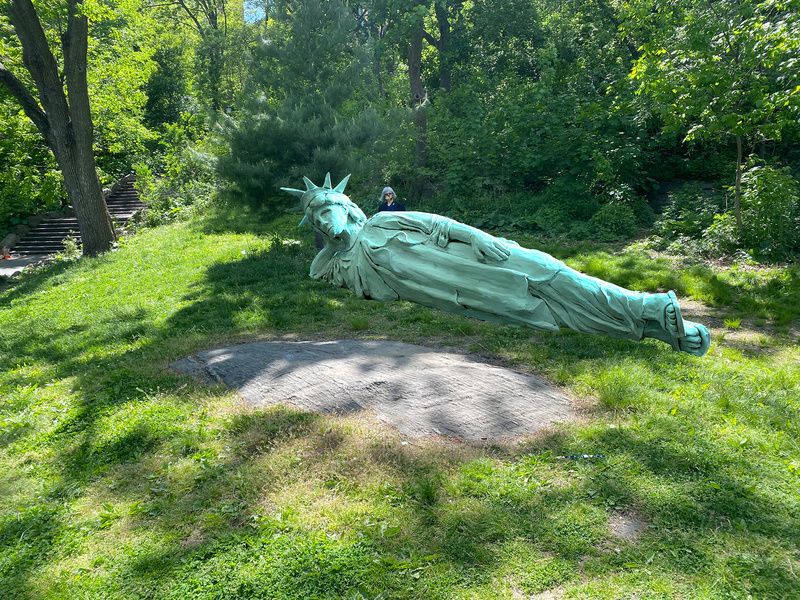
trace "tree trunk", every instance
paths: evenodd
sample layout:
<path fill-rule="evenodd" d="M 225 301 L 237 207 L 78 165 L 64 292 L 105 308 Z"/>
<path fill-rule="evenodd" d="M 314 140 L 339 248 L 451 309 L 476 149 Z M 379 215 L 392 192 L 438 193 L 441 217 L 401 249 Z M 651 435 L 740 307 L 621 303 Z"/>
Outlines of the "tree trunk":
<path fill-rule="evenodd" d="M 421 73 L 422 59 L 422 47 L 424 32 L 424 22 L 420 19 L 412 28 L 408 56 L 408 65 L 411 99 L 411 107 L 414 112 L 414 117 L 416 128 L 416 138 L 415 151 L 417 167 L 424 167 L 427 162 L 427 119 L 426 112 L 427 96 L 423 85 Z"/>
<path fill-rule="evenodd" d="M 439 61 L 439 87 L 446 92 L 451 90 L 452 59 L 450 46 L 451 30 L 447 4 L 443 1 L 435 3 L 435 11 L 437 18 L 439 33 L 438 45 L 437 46 Z"/>
<path fill-rule="evenodd" d="M 742 159 L 742 141 L 741 136 L 737 135 L 736 137 L 737 151 L 737 159 L 736 170 L 735 187 L 734 206 L 737 228 L 740 238 L 742 231 L 741 200 Z"/>
<path fill-rule="evenodd" d="M 64 185 L 77 219 L 81 236 L 83 254 L 91 256 L 109 250 L 112 243 L 116 238 L 111 220 L 102 194 L 102 190 L 97 175 L 93 157 L 86 158 L 87 151 L 79 149 L 75 143 L 62 147 L 55 153 L 64 179 Z"/>
<path fill-rule="evenodd" d="M 18 79 L 0 64 L 0 79 L 19 102 L 45 138 L 56 158 L 63 175 L 65 188 L 77 218 L 82 239 L 84 254 L 90 255 L 110 249 L 115 234 L 98 179 L 92 148 L 93 130 L 86 77 L 88 34 L 88 20 L 76 10 L 83 0 L 68 0 L 69 6 L 67 28 L 62 37 L 64 60 L 63 84 L 58 68 L 31 0 L 12 0 L 9 11 L 10 19 L 22 46 L 24 63 L 36 86 L 41 107 Z M 65 95 L 64 83 L 68 89 Z"/>
<path fill-rule="evenodd" d="M 84 254 L 91 255 L 108 250 L 116 238 L 112 222 L 105 203 L 97 173 L 93 150 L 93 128 L 88 91 L 87 73 L 88 19 L 78 14 L 76 5 L 82 0 L 70 0 L 70 10 L 67 33 L 63 44 L 65 57 L 65 74 L 71 117 L 72 138 L 62 150 L 67 161 L 62 167 L 66 185 L 74 190 L 69 195 L 79 223 Z M 73 184 L 66 183 L 74 171 L 75 176 Z M 74 144 L 71 148 L 69 142 Z"/>

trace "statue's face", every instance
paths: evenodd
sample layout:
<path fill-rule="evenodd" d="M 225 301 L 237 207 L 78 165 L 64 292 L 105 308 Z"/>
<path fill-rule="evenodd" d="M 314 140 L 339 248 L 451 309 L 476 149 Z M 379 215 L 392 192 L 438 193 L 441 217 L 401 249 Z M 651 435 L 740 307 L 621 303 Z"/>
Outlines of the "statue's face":
<path fill-rule="evenodd" d="M 316 189 L 305 192 L 311 195 L 306 212 L 307 217 L 314 228 L 335 243 L 349 243 L 351 237 L 361 229 L 363 222 L 354 213 L 353 208 L 358 209 L 345 194 L 326 189 Z"/>

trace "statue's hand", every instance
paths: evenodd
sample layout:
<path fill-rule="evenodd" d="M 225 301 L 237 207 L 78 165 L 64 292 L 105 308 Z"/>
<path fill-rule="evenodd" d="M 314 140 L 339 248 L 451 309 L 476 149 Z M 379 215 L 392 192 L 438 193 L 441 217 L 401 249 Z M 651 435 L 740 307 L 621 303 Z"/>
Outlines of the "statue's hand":
<path fill-rule="evenodd" d="M 506 243 L 491 236 L 485 235 L 471 235 L 471 244 L 476 256 L 480 260 L 499 262 L 507 260 L 510 255 L 510 248 Z"/>

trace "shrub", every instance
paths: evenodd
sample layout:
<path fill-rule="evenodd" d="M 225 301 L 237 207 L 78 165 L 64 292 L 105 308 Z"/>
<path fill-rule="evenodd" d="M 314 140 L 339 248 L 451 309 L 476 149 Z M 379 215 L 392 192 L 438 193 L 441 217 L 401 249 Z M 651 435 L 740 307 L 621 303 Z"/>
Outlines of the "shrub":
<path fill-rule="evenodd" d="M 788 168 L 778 168 L 763 164 L 755 160 L 742 176 L 742 241 L 746 247 L 753 249 L 755 255 L 770 259 L 782 259 L 800 251 L 800 186 Z"/>
<path fill-rule="evenodd" d="M 190 208 L 200 205 L 209 200 L 217 186 L 213 164 L 213 159 L 208 153 L 210 141 L 200 138 L 203 134 L 191 116 L 183 114 L 181 123 L 173 125 L 166 123 L 163 141 L 165 151 L 161 174 L 157 178 L 148 165 L 140 163 L 135 166 L 137 177 L 136 185 L 148 207 L 144 214 L 144 223 L 152 226 L 175 220 L 187 214 Z"/>
<path fill-rule="evenodd" d="M 668 240 L 674 240 L 681 236 L 699 239 L 707 228 L 713 223 L 714 215 L 722 211 L 724 198 L 720 191 L 699 183 L 688 183 L 670 195 L 661 215 L 657 220 L 654 227 L 656 234 Z"/>
<path fill-rule="evenodd" d="M 4 237 L 6 231 L 12 230 L 15 226 L 26 222 L 28 217 L 41 212 L 60 209 L 66 200 L 62 185 L 62 178 L 54 158 L 36 129 L 15 104 L 0 98 L 0 238 Z"/>
<path fill-rule="evenodd" d="M 736 224 L 735 216 L 731 213 L 715 214 L 712 224 L 702 233 L 703 244 L 702 242 L 703 253 L 710 256 L 721 256 L 733 254 L 741 246 Z"/>
<path fill-rule="evenodd" d="M 626 204 L 610 203 L 601 207 L 592 217 L 589 222 L 590 229 L 599 241 L 613 241 L 632 236 L 636 229 L 636 216 L 632 208 Z"/>

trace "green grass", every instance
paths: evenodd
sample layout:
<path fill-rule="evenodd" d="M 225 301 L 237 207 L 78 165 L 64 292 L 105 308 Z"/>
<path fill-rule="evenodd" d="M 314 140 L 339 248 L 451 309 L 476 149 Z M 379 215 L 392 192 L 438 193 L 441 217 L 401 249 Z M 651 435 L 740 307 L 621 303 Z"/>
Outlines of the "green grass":
<path fill-rule="evenodd" d="M 510 598 L 558 589 L 571 598 L 793 598 L 800 587 L 800 366 L 800 353 L 787 332 L 797 323 L 800 288 L 797 269 L 715 271 L 705 267 L 681 268 L 638 251 L 547 248 L 588 272 L 642 290 L 673 288 L 742 318 L 741 329 L 763 319 L 758 345 L 720 335 L 705 359 L 676 354 L 657 342 L 634 343 L 572 333 L 548 334 L 466 320 L 405 303 L 374 304 L 307 278 L 312 240 L 294 228 L 296 215 L 261 225 L 251 215 L 220 215 L 142 232 L 105 257 L 56 264 L 26 276 L 0 294 L 0 585 L 3 598 Z M 438 442 L 410 443 L 359 415 L 334 419 L 283 408 L 244 410 L 230 392 L 169 372 L 168 363 L 197 350 L 265 336 L 297 339 L 386 338 L 473 351 L 546 376 L 587 399 L 583 421 L 515 445 L 478 447 Z M 637 541 L 613 537 L 607 523 L 614 513 L 635 514 L 648 525 Z M 576 454 L 603 455 L 591 460 L 561 459 Z"/>

